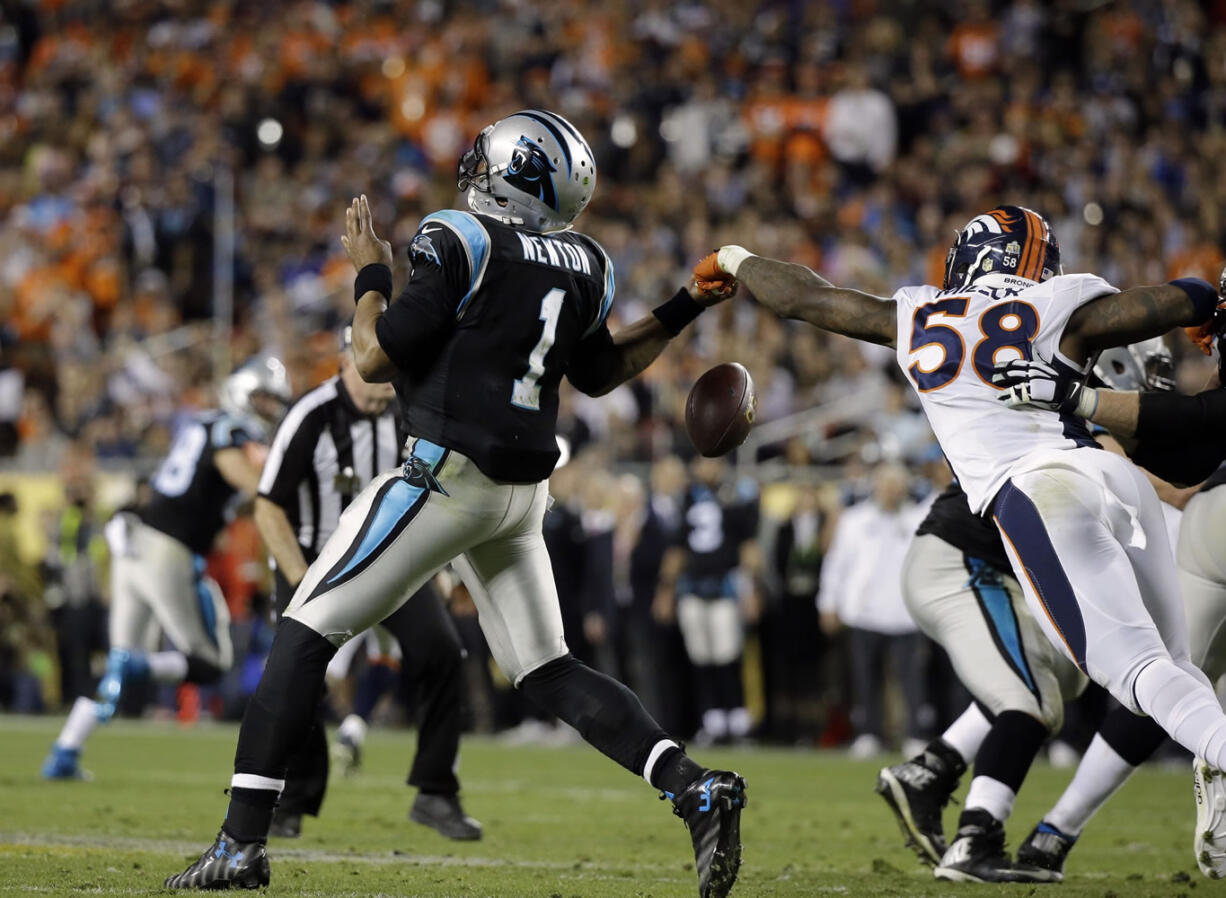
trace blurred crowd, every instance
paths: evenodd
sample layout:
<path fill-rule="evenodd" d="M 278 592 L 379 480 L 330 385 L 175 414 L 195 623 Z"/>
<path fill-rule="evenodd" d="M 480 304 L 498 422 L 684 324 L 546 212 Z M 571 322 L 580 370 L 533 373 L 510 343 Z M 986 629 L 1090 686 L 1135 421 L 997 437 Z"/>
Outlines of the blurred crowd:
<path fill-rule="evenodd" d="M 401 252 L 425 212 L 455 205 L 454 163 L 483 125 L 520 107 L 543 106 L 565 115 L 588 136 L 600 166 L 599 188 L 578 226 L 603 242 L 619 273 L 613 322 L 633 320 L 677 289 L 694 261 L 725 241 L 812 266 L 833 281 L 888 295 L 900 284 L 938 283 L 952 233 L 973 215 L 1003 201 L 1033 206 L 1052 220 L 1067 271 L 1095 271 L 1121 287 L 1193 274 L 1217 283 L 1226 244 L 1226 184 L 1213 163 L 1226 152 L 1226 3 L 1171 0 L 1103 4 L 1071 0 L 902 0 L 841 3 L 619 0 L 395 0 L 240 3 L 236 0 L 0 0 L 0 453 L 22 469 L 54 471 L 82 456 L 141 475 L 165 452 L 178 415 L 213 402 L 209 386 L 232 362 L 261 349 L 283 357 L 300 392 L 332 373 L 335 330 L 351 310 L 352 272 L 339 244 L 343 208 L 354 193 L 370 195 L 376 224 Z M 758 426 L 727 483 L 754 477 L 761 503 L 756 625 L 745 659 L 770 714 L 779 682 L 796 673 L 803 696 L 778 700 L 807 708 L 832 726 L 846 698 L 821 699 L 847 672 L 773 664 L 807 645 L 793 633 L 823 639 L 812 607 L 830 532 L 795 510 L 832 524 L 841 507 L 870 493 L 868 468 L 882 460 L 906 464 L 916 494 L 941 480 L 939 452 L 888 352 L 785 323 L 739 299 L 703 316 L 641 379 L 599 400 L 564 392 L 561 428 L 583 473 L 568 499 L 585 539 L 604 533 L 622 578 L 645 514 L 692 455 L 680 414 L 689 386 L 709 364 L 734 359 L 747 365 L 759 388 Z M 0 580 L 4 656 L 53 657 L 55 639 L 12 635 L 51 626 L 53 565 Z M 606 598 L 634 592 L 625 582 L 603 590 L 604 614 L 577 613 L 575 631 L 625 671 L 640 661 L 612 612 L 632 605 L 654 640 L 672 633 L 643 604 Z M 259 591 L 254 538 L 240 527 L 220 561 L 243 608 Z M 1206 366 L 1183 345 L 1173 345 L 1185 389 L 1200 386 Z M 61 520 L 53 546 L 92 559 L 94 533 L 67 538 Z M 778 535 L 806 535 L 797 565 L 777 554 Z M 770 615 L 804 604 L 788 625 Z M 657 709 L 677 690 L 666 680 Z"/>

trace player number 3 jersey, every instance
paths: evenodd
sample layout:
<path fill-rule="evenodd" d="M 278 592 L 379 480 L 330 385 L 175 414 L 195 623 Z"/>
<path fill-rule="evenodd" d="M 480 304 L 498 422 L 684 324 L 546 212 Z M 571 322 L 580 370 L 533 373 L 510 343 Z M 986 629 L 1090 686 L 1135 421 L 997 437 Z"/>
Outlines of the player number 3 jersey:
<path fill-rule="evenodd" d="M 992 368 L 1013 358 L 1040 358 L 1080 373 L 1085 360 L 1070 360 L 1060 355 L 1058 345 L 1070 316 L 1079 306 L 1117 290 L 1103 279 L 1089 274 L 1060 275 L 1039 283 L 1009 275 L 997 274 L 982 277 L 967 289 L 944 292 L 927 285 L 903 287 L 897 291 L 897 361 L 918 395 L 935 435 L 967 495 L 972 511 L 983 514 L 1010 474 L 1030 455 L 1038 451 L 1094 445 L 1082 420 L 1041 409 L 1011 410 L 998 401 L 1001 390 L 991 383 Z"/>

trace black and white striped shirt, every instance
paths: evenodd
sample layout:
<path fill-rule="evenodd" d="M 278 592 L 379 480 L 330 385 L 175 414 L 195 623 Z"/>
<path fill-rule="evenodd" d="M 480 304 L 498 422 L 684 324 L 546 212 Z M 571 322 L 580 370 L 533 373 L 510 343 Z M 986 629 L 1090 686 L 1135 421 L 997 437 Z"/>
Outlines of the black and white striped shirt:
<path fill-rule="evenodd" d="M 297 533 L 298 541 L 309 560 L 313 559 L 336 527 L 342 510 L 375 475 L 401 464 L 404 440 L 392 407 L 376 418 L 358 412 L 339 377 L 333 377 L 299 399 L 290 409 L 276 432 L 259 483 L 259 494 L 283 508 Z"/>

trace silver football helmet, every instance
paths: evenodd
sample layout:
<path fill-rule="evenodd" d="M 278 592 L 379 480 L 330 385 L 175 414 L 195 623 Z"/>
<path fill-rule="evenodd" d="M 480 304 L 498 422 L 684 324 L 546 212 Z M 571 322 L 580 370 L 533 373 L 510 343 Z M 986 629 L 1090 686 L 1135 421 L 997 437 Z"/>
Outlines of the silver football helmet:
<path fill-rule="evenodd" d="M 522 110 L 485 127 L 458 163 L 457 186 L 466 192 L 470 210 L 540 232 L 568 229 L 591 199 L 596 183 L 596 167 L 590 146 L 574 126 L 557 114 L 543 110 Z"/>
<path fill-rule="evenodd" d="M 1093 373 L 1096 378 L 1112 389 L 1126 391 L 1171 391 L 1175 390 L 1174 367 L 1172 356 L 1161 336 L 1126 346 L 1107 349 L 1102 351 L 1094 364 Z"/>
<path fill-rule="evenodd" d="M 291 386 L 285 366 L 275 356 L 257 355 L 240 366 L 221 383 L 219 400 L 222 410 L 237 418 L 246 426 L 254 431 L 253 435 L 260 439 L 266 439 L 278 423 L 292 397 Z"/>

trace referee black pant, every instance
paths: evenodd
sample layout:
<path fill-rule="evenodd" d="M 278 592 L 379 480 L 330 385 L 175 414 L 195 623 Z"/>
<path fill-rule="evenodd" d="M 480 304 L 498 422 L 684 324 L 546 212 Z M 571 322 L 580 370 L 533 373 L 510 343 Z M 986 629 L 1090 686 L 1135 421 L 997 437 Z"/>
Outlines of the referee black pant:
<path fill-rule="evenodd" d="M 456 794 L 460 790 L 455 768 L 465 715 L 462 670 L 462 646 L 458 632 L 433 584 L 428 583 L 381 624 L 398 640 L 402 654 L 402 677 L 413 686 L 418 734 L 416 753 L 406 782 L 425 793 Z M 277 807 L 281 813 L 318 815 L 326 791 L 329 772 L 329 752 L 324 723 L 325 704 L 321 701 L 309 734 L 289 756 L 286 783 Z M 283 613 L 295 592 L 278 572 L 275 599 L 279 616 Z"/>

